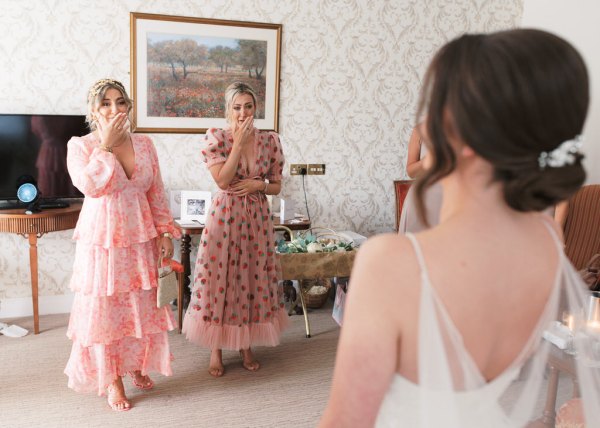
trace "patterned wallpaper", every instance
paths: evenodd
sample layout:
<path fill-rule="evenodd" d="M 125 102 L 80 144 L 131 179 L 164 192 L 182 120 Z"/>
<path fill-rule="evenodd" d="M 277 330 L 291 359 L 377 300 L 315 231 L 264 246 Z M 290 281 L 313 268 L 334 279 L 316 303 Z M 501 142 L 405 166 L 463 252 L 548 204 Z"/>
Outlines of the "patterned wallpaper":
<path fill-rule="evenodd" d="M 406 144 L 411 128 L 422 73 L 436 48 L 451 37 L 466 31 L 489 31 L 517 26 L 520 21 L 523 0 L 289 0 L 102 0 L 0 0 L 0 25 L 4 34 L 0 42 L 0 113 L 84 114 L 87 87 L 96 79 L 109 76 L 121 79 L 129 89 L 129 11 L 283 24 L 280 100 L 280 130 L 288 163 L 325 163 L 327 168 L 325 176 L 307 176 L 305 182 L 309 208 L 314 224 L 341 230 L 353 230 L 367 236 L 392 230 L 394 226 L 394 197 L 392 181 L 406 177 L 404 170 Z M 154 134 L 153 138 L 158 151 L 166 188 L 217 190 L 200 159 L 200 135 Z M 40 296 L 63 294 L 67 288 L 75 246 L 70 240 L 71 231 L 48 234 L 39 240 Z M 0 234 L 0 299 L 30 296 L 28 245 L 26 240 L 16 235 Z M 305 212 L 301 176 L 289 177 L 289 166 L 284 179 L 282 195 L 295 201 L 299 212 Z"/>

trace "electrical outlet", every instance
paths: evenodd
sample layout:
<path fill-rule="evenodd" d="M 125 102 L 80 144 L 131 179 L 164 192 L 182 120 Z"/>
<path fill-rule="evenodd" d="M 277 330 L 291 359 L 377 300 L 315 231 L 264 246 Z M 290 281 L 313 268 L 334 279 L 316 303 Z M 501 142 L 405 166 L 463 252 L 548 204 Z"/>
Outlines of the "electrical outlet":
<path fill-rule="evenodd" d="M 307 164 L 290 164 L 290 175 L 306 175 L 307 173 Z"/>
<path fill-rule="evenodd" d="M 308 175 L 323 175 L 325 174 L 326 166 L 325 164 L 308 164 Z"/>

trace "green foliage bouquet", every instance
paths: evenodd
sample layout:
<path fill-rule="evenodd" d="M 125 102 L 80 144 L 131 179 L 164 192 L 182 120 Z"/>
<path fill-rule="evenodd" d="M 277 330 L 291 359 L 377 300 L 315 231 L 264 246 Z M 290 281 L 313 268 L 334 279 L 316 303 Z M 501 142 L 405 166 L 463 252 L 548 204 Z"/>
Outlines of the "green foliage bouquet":
<path fill-rule="evenodd" d="M 282 240 L 277 241 L 277 252 L 285 254 L 290 253 L 319 253 L 342 252 L 351 251 L 355 249 L 352 242 L 338 242 L 332 239 L 317 239 L 317 237 L 311 234 L 298 237 L 289 241 Z"/>

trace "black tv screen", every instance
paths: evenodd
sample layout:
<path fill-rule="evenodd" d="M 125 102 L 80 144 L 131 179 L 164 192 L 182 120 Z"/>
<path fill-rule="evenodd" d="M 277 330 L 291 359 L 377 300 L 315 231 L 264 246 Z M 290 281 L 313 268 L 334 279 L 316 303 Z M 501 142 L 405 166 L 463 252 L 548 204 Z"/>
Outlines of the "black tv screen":
<path fill-rule="evenodd" d="M 20 178 L 26 175 L 32 176 L 36 180 L 41 199 L 47 201 L 84 197 L 73 185 L 66 166 L 67 144 L 72 136 L 85 136 L 89 131 L 83 115 L 36 115 L 14 114 L 0 114 L 0 200 L 9 201 L 16 201 L 17 184 Z"/>

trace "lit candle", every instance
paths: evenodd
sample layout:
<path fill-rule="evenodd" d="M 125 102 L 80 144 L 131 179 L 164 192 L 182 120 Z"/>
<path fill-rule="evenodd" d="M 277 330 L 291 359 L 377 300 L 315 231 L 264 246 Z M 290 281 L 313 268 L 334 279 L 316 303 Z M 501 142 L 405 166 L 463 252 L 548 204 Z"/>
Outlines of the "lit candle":
<path fill-rule="evenodd" d="M 574 329 L 574 316 L 572 315 L 568 315 L 566 318 L 565 323 L 567 327 L 570 331 L 573 331 Z"/>
<path fill-rule="evenodd" d="M 600 322 L 595 320 L 593 321 L 589 321 L 588 324 L 588 328 L 596 332 L 600 332 Z"/>

